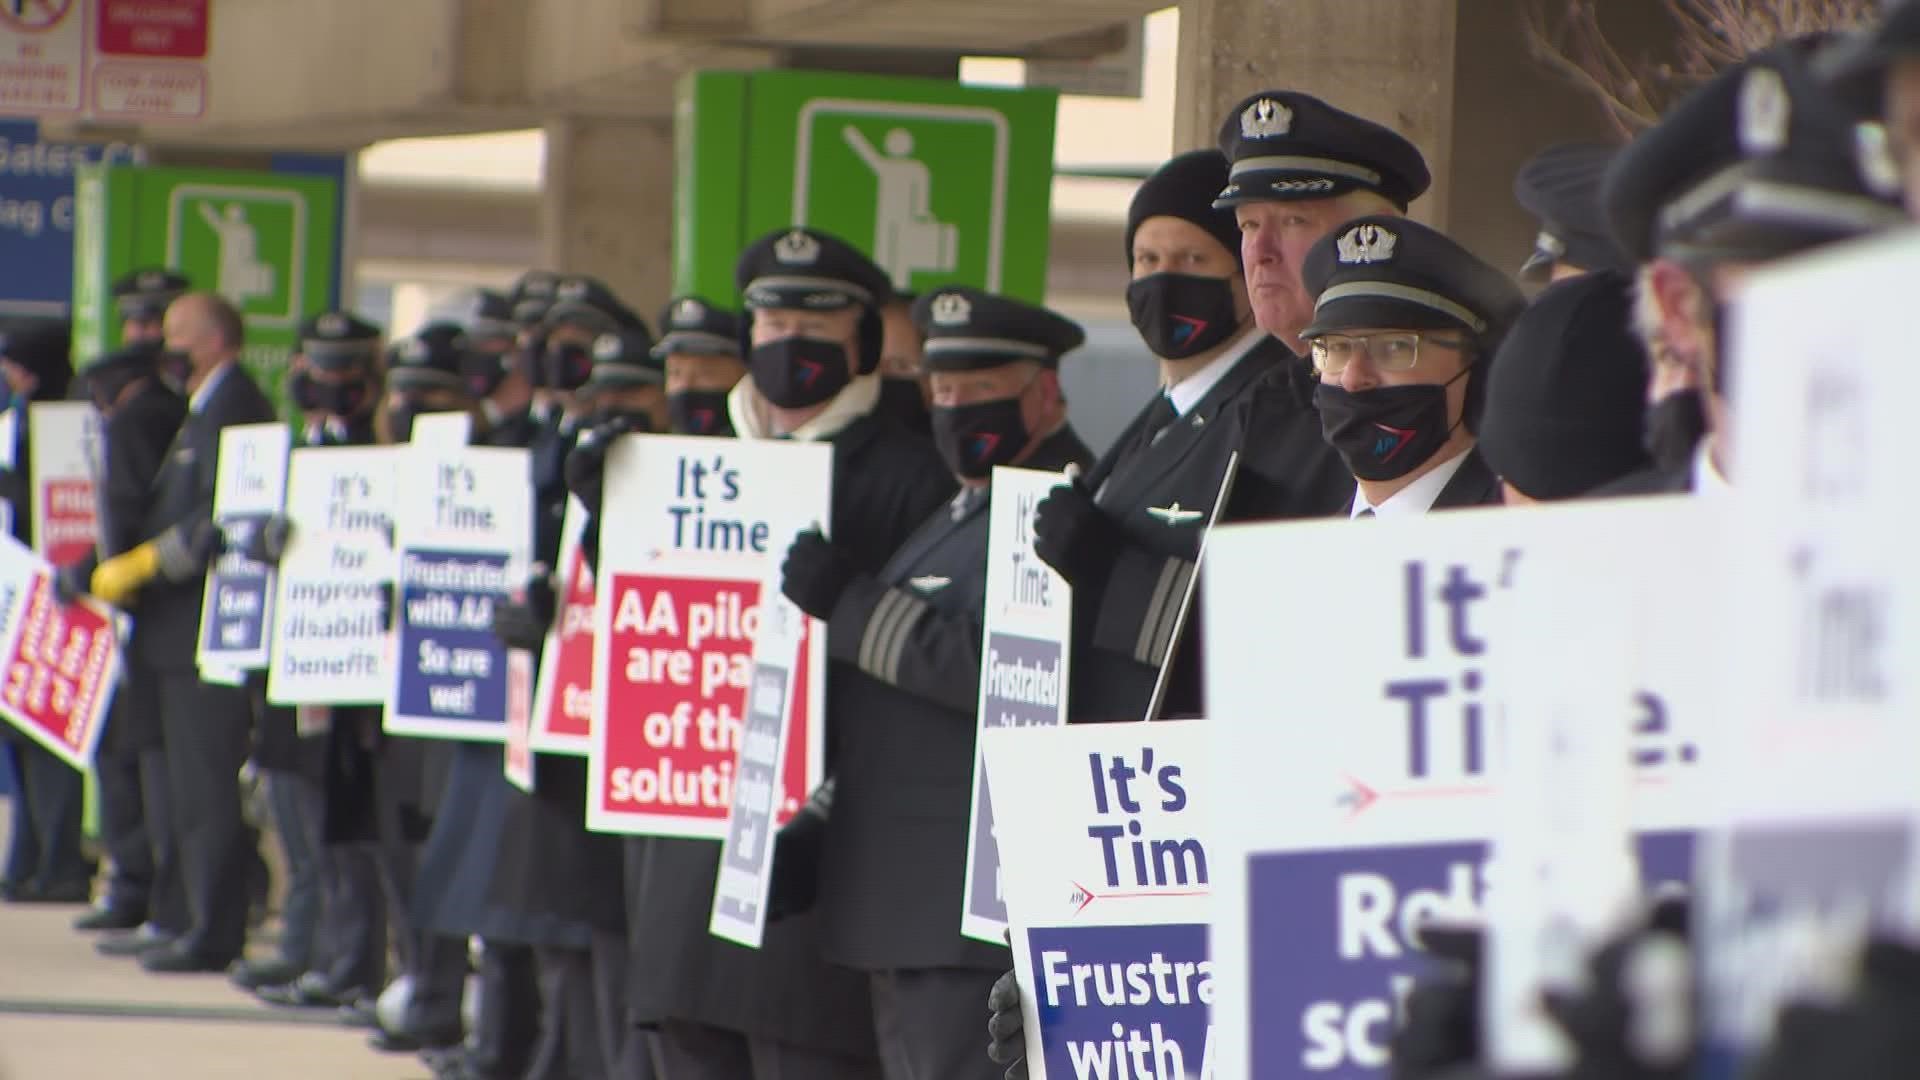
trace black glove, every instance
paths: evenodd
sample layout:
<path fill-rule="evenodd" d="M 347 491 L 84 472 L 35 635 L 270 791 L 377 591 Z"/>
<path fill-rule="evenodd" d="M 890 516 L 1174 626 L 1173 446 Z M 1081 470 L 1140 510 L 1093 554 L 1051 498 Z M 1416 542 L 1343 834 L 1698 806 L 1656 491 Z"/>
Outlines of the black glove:
<path fill-rule="evenodd" d="M 393 581 L 378 582 L 376 597 L 380 621 L 389 630 L 396 629 L 396 621 L 398 597 L 398 589 Z"/>
<path fill-rule="evenodd" d="M 1021 1008 L 1022 998 L 1015 971 L 1009 970 L 997 980 L 991 989 L 987 1004 L 990 1015 L 987 1028 L 990 1039 L 988 1055 L 995 1064 L 1007 1066 L 1005 1076 L 1008 1080 L 1025 1080 L 1028 1074 L 1025 1059 L 1024 1023 Z"/>
<path fill-rule="evenodd" d="M 63 605 L 71 604 L 88 594 L 91 570 L 88 558 L 56 568 L 52 578 L 56 599 Z"/>
<path fill-rule="evenodd" d="M 1111 570 L 1125 537 L 1119 525 L 1096 505 L 1091 494 L 1077 478 L 1072 482 L 1055 487 L 1036 507 L 1034 525 L 1034 552 L 1076 587 L 1097 587 Z"/>
<path fill-rule="evenodd" d="M 528 581 L 522 601 L 496 603 L 493 614 L 492 629 L 497 638 L 511 648 L 534 650 L 541 648 L 555 617 L 557 602 L 555 591 L 545 576 L 536 576 Z"/>
<path fill-rule="evenodd" d="M 197 566 L 204 567 L 209 565 L 218 552 L 225 549 L 227 545 L 225 538 L 217 522 L 207 518 L 195 522 L 186 539 L 186 550 L 190 558 Z"/>
<path fill-rule="evenodd" d="M 1547 1012 L 1577 1049 L 1577 1061 L 1562 1080 L 1685 1080 L 1693 1074 L 1697 1024 L 1692 1024 L 1686 938 L 1675 927 L 1676 911 L 1684 921 L 1685 905 L 1668 903 L 1654 910 L 1644 923 L 1601 948 L 1588 962 L 1588 986 L 1581 993 L 1546 992 L 1543 1003 Z M 1652 1040 L 1647 1034 L 1675 1021 L 1676 1016 L 1687 1021 L 1675 1037 Z M 1649 978 L 1658 970 L 1672 973 L 1671 984 Z"/>
<path fill-rule="evenodd" d="M 613 441 L 620 435 L 630 432 L 634 426 L 630 419 L 617 417 L 583 434 L 566 455 L 562 468 L 562 477 L 567 490 L 579 499 L 589 512 L 597 515 L 602 508 L 604 473 L 607 453 Z"/>
<path fill-rule="evenodd" d="M 1421 929 L 1419 945 L 1437 961 L 1417 980 L 1406 1001 L 1405 1023 L 1394 1033 L 1390 1045 L 1390 1080 L 1432 1080 L 1439 1077 L 1451 1077 L 1464 1066 L 1477 1066 L 1481 1055 L 1480 1029 L 1480 1001 L 1484 934 L 1476 928 L 1429 927 Z"/>
<path fill-rule="evenodd" d="M 1824 1080 L 1893 1080 L 1911 1075 L 1914 1060 L 1920 1057 L 1920 1027 L 1913 1020 L 1920 1012 L 1920 951 L 1898 943 L 1877 941 L 1869 943 L 1863 956 L 1861 985 L 1848 999 L 1836 1004 L 1795 1003 L 1782 1008 L 1777 1021 L 1774 1040 L 1751 1074 L 1751 1080 L 1798 1080 L 1816 1075 Z"/>
<path fill-rule="evenodd" d="M 283 514 L 276 513 L 270 515 L 261 522 L 248 538 L 242 554 L 251 560 L 277 566 L 283 558 L 293 530 L 292 520 Z"/>
<path fill-rule="evenodd" d="M 817 897 L 818 867 L 831 811 L 835 782 L 831 777 L 815 790 L 792 819 L 776 833 L 768 902 L 768 922 L 810 911 Z"/>
<path fill-rule="evenodd" d="M 782 567 L 782 593 L 808 615 L 822 619 L 829 618 L 838 599 L 858 572 L 853 563 L 816 529 L 810 529 L 798 535 L 788 551 Z"/>

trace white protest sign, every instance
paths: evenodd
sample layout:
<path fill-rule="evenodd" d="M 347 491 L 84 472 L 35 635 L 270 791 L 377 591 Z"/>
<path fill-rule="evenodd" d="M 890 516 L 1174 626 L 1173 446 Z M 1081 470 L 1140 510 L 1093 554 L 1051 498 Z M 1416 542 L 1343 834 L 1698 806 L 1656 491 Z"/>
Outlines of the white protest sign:
<path fill-rule="evenodd" d="M 246 671 L 267 665 L 275 571 L 272 566 L 246 557 L 243 552 L 250 540 L 284 504 L 290 432 L 285 424 L 271 423 L 230 426 L 221 430 L 213 509 L 214 519 L 226 538 L 228 549 L 219 555 L 206 578 L 196 662 L 202 670 Z"/>
<path fill-rule="evenodd" d="M 759 948 L 763 939 L 772 874 L 775 834 L 785 791 L 781 776 L 791 730 L 785 719 L 793 714 L 799 661 L 812 620 L 778 592 L 780 576 L 777 566 L 771 566 L 762 586 L 761 615 L 753 648 L 753 666 L 733 774 L 732 797 L 710 915 L 710 933 L 751 948 Z"/>
<path fill-rule="evenodd" d="M 1474 919 L 1481 911 L 1488 849 L 1503 810 L 1492 773 L 1503 690 L 1492 679 L 1527 663 L 1496 659 L 1505 650 L 1558 650 L 1552 629 L 1512 637 L 1488 609 L 1527 584 L 1528 552 L 1549 547 L 1594 577 L 1600 598 L 1626 607 L 1631 678 L 1612 695 L 1617 722 L 1630 728 L 1635 782 L 1632 808 L 1642 876 L 1650 883 L 1688 879 L 1703 795 L 1702 738 L 1714 683 L 1703 662 L 1718 627 L 1712 591 L 1713 510 L 1676 497 L 1508 510 L 1478 509 L 1417 518 L 1227 526 L 1211 539 L 1206 590 L 1207 700 L 1214 725 L 1216 777 L 1237 798 L 1216 842 L 1214 950 L 1220 982 L 1217 1022 L 1222 1079 L 1324 1072 L 1343 1076 L 1383 1076 L 1400 998 L 1422 968 L 1410 933 L 1426 919 Z"/>
<path fill-rule="evenodd" d="M 493 632 L 493 608 L 525 585 L 531 563 L 533 496 L 529 483 L 528 450 L 517 448 L 413 445 L 400 455 L 394 539 L 398 561 L 394 675 L 383 724 L 388 733 L 433 738 L 504 742 L 509 700 L 507 648 Z"/>
<path fill-rule="evenodd" d="M 285 512 L 292 522 L 291 539 L 279 566 L 267 697 L 275 704 L 382 704 L 393 679 L 389 642 L 390 607 L 396 566 L 392 543 L 392 513 L 396 496 L 396 472 L 403 450 L 390 447 L 310 447 L 290 453 Z"/>
<path fill-rule="evenodd" d="M 439 450 L 466 448 L 470 440 L 472 421 L 471 414 L 463 411 L 449 411 L 420 414 L 414 417 L 409 434 L 410 445 Z"/>
<path fill-rule="evenodd" d="M 29 405 L 29 427 L 31 479 L 31 511 L 34 550 L 55 566 L 65 566 L 84 558 L 93 550 L 98 534 L 95 481 L 100 431 L 99 416 L 90 404 L 71 402 L 36 402 Z"/>
<path fill-rule="evenodd" d="M 1036 506 L 1056 486 L 1066 482 L 1064 474 L 1002 466 L 995 468 L 992 479 L 980 697 L 977 712 L 977 732 L 1006 727 L 1048 727 L 1066 724 L 1072 632 L 1072 591 L 1067 581 L 1034 553 L 1031 528 Z M 1006 926 L 1005 905 L 984 756 L 977 736 L 961 927 L 962 934 L 995 945 L 1003 944 Z"/>
<path fill-rule="evenodd" d="M 112 609 L 89 597 L 63 605 L 54 586 L 52 567 L 8 535 L 0 534 L 0 717 L 75 769 L 89 769 L 121 669 L 121 649 Z"/>
<path fill-rule="evenodd" d="M 1740 599 L 1716 635 L 1731 755 L 1713 771 L 1725 821 L 1703 840 L 1695 941 L 1704 981 L 1704 1075 L 1734 1075 L 1769 1037 L 1781 1003 L 1844 986 L 1861 938 L 1871 927 L 1910 939 L 1920 927 L 1920 836 L 1911 762 L 1920 759 L 1920 727 L 1912 723 L 1919 687 L 1920 578 L 1909 542 L 1919 515 L 1905 461 L 1912 427 L 1906 404 L 1920 387 L 1910 330 L 1895 314 L 1911 304 L 1905 286 L 1920 269 L 1920 235 L 1911 232 L 1826 250 L 1747 277 L 1733 310 L 1731 350 L 1738 391 L 1730 492 L 1723 496 L 1729 541 L 1718 553 L 1728 596 Z"/>
<path fill-rule="evenodd" d="M 1020 825 L 1001 836 L 1000 857 L 1028 1047 L 1026 1062 L 1032 1080 L 1110 1076 L 1179 1078 L 1214 1076 L 1216 1045 L 1209 1016 L 1217 992 L 1208 947 L 1212 836 L 1227 807 L 1217 805 L 1204 720 L 1143 724 L 1091 724 L 1025 731 L 998 727 L 982 734 L 1000 818 Z"/>
<path fill-rule="evenodd" d="M 535 791 L 535 754 L 530 740 L 531 730 L 534 658 L 528 650 L 511 648 L 506 651 L 507 677 L 507 692 L 503 758 L 503 774 L 507 780 L 522 791 L 531 794 Z"/>
<path fill-rule="evenodd" d="M 784 557 L 789 537 L 830 519 L 832 452 L 828 444 L 723 440 L 659 435 L 629 435 L 618 439 L 608 452 L 597 604 L 593 725 L 587 814 L 590 829 L 607 832 L 721 839 L 732 803 L 731 781 L 745 715 L 763 582 Z M 823 772 L 825 631 L 808 633 L 796 671 L 787 755 L 779 774 L 777 826 L 794 813 Z"/>
<path fill-rule="evenodd" d="M 590 752 L 592 740 L 596 598 L 594 575 L 587 563 L 580 535 L 588 514 L 576 497 L 569 496 L 564 514 L 555 585 L 556 602 L 553 625 L 549 628 L 540 658 L 529 741 L 531 749 L 539 752 L 583 756 Z"/>

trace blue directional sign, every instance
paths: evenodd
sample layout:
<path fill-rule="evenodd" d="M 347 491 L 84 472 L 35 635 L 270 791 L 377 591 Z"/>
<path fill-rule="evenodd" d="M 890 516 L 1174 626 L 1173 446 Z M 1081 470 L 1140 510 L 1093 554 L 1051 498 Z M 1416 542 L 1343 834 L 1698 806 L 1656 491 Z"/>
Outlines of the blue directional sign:
<path fill-rule="evenodd" d="M 41 141 L 37 122 L 29 120 L 0 120 L 0 315 L 67 315 L 73 282 L 74 169 L 85 164 L 142 164 L 147 160 L 144 148 L 126 143 L 81 144 Z"/>

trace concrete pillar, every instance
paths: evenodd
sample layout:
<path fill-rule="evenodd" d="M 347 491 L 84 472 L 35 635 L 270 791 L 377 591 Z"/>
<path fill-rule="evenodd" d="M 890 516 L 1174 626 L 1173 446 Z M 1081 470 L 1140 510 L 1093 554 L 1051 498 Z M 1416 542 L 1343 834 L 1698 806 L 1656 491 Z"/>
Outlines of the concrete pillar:
<path fill-rule="evenodd" d="M 650 322 L 671 289 L 671 254 L 674 163 L 671 121 L 564 117 L 548 121 L 540 222 L 542 264 L 550 269 L 596 276 Z"/>
<path fill-rule="evenodd" d="M 1512 200 L 1512 179 L 1524 160 L 1550 143 L 1579 140 L 1615 141 L 1597 104 L 1530 58 L 1514 4 L 1484 0 L 1183 0 L 1180 15 L 1175 140 L 1178 149 L 1211 145 L 1228 108 L 1259 89 L 1296 89 L 1397 129 L 1421 148 L 1435 177 L 1431 192 L 1412 207 L 1411 216 L 1446 231 L 1495 265 L 1516 269 L 1530 251 L 1537 227 Z M 1657 19 L 1620 21 L 1625 54 L 1659 50 Z M 1653 0 L 1619 0 L 1620 8 L 1654 8 Z"/>

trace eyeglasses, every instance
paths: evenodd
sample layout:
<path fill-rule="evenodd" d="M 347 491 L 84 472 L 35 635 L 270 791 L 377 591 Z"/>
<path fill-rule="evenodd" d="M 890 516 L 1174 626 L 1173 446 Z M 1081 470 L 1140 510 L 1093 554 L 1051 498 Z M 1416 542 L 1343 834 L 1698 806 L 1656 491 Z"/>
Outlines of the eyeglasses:
<path fill-rule="evenodd" d="M 1403 372 L 1411 370 L 1417 365 L 1422 339 L 1447 348 L 1464 349 L 1467 343 L 1459 339 L 1437 338 L 1426 339 L 1423 334 L 1408 332 L 1387 332 L 1367 335 L 1326 335 L 1313 339 L 1309 346 L 1315 369 L 1326 375 L 1337 375 L 1343 372 L 1352 360 L 1364 353 L 1375 368 L 1387 372 Z"/>

